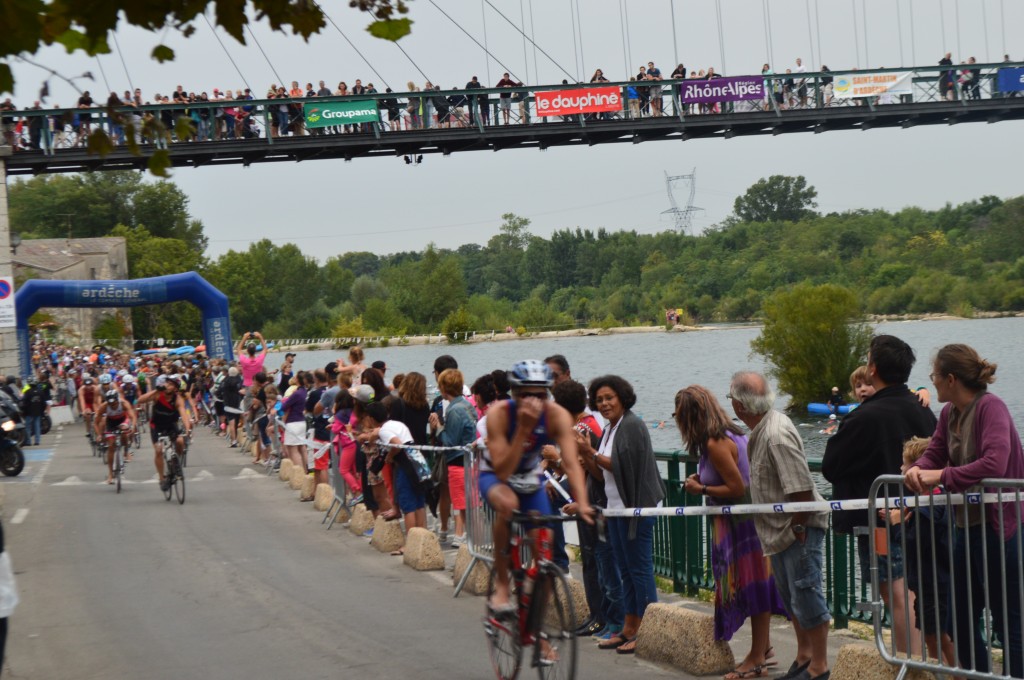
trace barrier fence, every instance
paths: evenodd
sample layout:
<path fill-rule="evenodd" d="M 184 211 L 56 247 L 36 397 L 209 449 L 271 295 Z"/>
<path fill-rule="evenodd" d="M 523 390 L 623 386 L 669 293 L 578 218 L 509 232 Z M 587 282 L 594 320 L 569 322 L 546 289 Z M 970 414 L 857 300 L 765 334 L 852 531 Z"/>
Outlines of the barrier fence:
<path fill-rule="evenodd" d="M 872 598 L 861 607 L 872 615 L 876 648 L 887 662 L 900 667 L 900 676 L 913 669 L 977 679 L 1024 677 L 1024 645 L 1021 638 L 1024 613 L 1024 555 L 1021 540 L 1023 480 L 985 479 L 977 487 L 985 492 L 960 495 L 947 492 L 908 496 L 901 475 L 880 476 L 872 486 L 868 505 L 869 517 L 881 517 L 880 527 L 868 533 Z M 881 582 L 893 582 L 896 559 L 887 559 L 896 554 L 902 555 L 902 596 L 907 605 L 903 614 L 903 638 L 898 637 L 894 625 L 888 634 L 882 628 L 885 606 L 879 594 Z M 1007 530 L 999 533 L 993 525 Z M 1001 666 L 1002 674 L 993 671 Z"/>

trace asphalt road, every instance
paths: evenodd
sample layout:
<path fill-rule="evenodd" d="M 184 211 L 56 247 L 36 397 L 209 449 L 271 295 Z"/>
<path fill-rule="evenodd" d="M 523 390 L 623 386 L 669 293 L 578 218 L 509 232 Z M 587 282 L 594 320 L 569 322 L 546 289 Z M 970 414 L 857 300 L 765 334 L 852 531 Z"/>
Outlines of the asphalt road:
<path fill-rule="evenodd" d="M 148 441 L 125 472 L 128 482 L 120 495 L 103 483 L 106 469 L 88 451 L 80 424 L 46 436 L 20 478 L 0 481 L 6 494 L 2 515 L 22 601 L 10 622 L 4 677 L 37 680 L 130 678 L 135 679 L 227 679 L 388 678 L 414 680 L 493 677 L 481 628 L 482 600 L 465 594 L 453 600 L 450 572 L 418 573 L 403 566 L 400 559 L 381 554 L 339 526 L 325 532 L 316 511 L 275 478 L 246 473 L 248 458 L 206 431 L 198 433 L 189 460 L 186 504 L 165 501 L 156 483 Z M 591 641 L 581 641 L 579 678 L 679 677 L 679 673 L 594 648 Z"/>

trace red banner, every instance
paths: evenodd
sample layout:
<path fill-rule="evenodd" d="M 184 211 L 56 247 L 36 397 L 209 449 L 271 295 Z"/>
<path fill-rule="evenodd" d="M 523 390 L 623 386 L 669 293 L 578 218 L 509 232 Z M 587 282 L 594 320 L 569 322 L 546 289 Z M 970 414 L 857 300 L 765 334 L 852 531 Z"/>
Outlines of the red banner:
<path fill-rule="evenodd" d="M 570 90 L 537 92 L 535 96 L 537 116 L 558 116 L 585 113 L 612 112 L 622 110 L 621 91 L 616 87 L 598 87 Z"/>

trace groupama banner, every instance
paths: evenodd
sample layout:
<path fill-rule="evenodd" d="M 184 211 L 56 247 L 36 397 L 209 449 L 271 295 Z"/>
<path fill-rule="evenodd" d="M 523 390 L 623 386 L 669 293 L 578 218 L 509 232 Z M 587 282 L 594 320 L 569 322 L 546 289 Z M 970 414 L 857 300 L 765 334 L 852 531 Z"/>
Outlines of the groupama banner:
<path fill-rule="evenodd" d="M 558 116 L 585 113 L 613 112 L 622 110 L 621 91 L 616 87 L 596 87 L 570 90 L 536 92 L 535 96 L 537 116 Z"/>
<path fill-rule="evenodd" d="M 306 128 L 318 128 L 338 125 L 360 123 L 379 122 L 379 112 L 375 101 L 369 100 L 364 101 L 342 102 L 329 102 L 307 103 L 303 105 Z"/>

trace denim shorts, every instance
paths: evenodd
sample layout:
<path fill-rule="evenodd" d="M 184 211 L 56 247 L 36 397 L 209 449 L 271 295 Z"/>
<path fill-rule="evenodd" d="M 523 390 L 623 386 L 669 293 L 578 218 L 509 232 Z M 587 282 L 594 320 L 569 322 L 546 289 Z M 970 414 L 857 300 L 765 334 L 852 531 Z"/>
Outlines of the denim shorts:
<path fill-rule="evenodd" d="M 776 585 L 789 614 L 806 630 L 817 627 L 830 621 L 830 615 L 823 591 L 823 547 L 825 533 L 823 529 L 807 527 L 805 543 L 796 540 L 784 551 L 770 557 Z"/>
<path fill-rule="evenodd" d="M 888 543 L 888 555 L 878 555 L 877 560 L 879 572 L 879 583 L 887 583 L 890 579 L 890 565 L 891 567 L 891 579 L 895 581 L 904 578 L 904 563 L 901 544 L 898 539 L 893 537 L 891 533 Z M 857 536 L 861 580 L 864 584 L 869 584 L 871 579 L 870 570 L 870 548 L 868 536 Z"/>
<path fill-rule="evenodd" d="M 394 489 L 396 493 L 398 503 L 403 514 L 414 512 L 425 507 L 425 498 L 424 494 L 411 480 L 401 465 L 394 465 Z"/>

